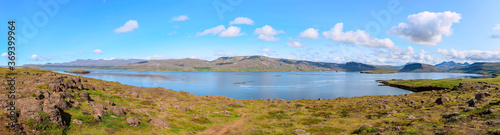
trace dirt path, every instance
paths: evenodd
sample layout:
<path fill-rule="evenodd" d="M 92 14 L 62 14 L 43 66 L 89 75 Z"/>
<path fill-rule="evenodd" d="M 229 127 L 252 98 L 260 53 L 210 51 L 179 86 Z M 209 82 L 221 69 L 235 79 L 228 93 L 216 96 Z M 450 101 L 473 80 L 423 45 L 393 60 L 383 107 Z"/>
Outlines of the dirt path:
<path fill-rule="evenodd" d="M 221 127 L 217 127 L 205 130 L 205 131 L 198 134 L 202 135 L 216 135 L 231 134 L 231 130 L 232 131 L 242 126 L 244 123 L 248 118 L 248 116 L 244 111 L 240 110 L 237 112 L 240 112 L 242 115 L 242 117 L 238 120 L 230 124 L 224 125 Z"/>

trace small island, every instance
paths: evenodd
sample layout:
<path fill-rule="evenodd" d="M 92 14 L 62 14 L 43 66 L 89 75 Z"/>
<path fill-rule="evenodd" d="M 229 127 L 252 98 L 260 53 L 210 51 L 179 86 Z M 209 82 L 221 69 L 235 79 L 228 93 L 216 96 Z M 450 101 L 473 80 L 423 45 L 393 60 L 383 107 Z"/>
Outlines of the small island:
<path fill-rule="evenodd" d="M 67 70 L 69 71 L 64 71 L 64 72 L 76 74 L 89 74 L 90 72 L 91 71 L 83 70 Z"/>
<path fill-rule="evenodd" d="M 396 71 L 389 70 L 383 69 L 378 69 L 374 70 L 370 70 L 364 71 L 360 71 L 360 73 L 375 74 L 382 74 L 395 73 L 399 73 Z"/>

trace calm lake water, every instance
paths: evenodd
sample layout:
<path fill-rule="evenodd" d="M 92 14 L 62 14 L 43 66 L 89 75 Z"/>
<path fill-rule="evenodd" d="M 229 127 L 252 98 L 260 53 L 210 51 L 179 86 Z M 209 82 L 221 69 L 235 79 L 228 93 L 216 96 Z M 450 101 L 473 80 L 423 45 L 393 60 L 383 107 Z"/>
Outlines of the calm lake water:
<path fill-rule="evenodd" d="M 347 97 L 373 95 L 395 95 L 412 93 L 411 91 L 385 86 L 381 86 L 374 80 L 407 79 L 432 79 L 455 78 L 472 78 L 481 77 L 480 75 L 459 73 L 406 73 L 384 74 L 362 74 L 358 72 L 166 72 L 144 71 L 111 70 L 89 69 L 84 69 L 92 72 L 82 76 L 110 81 L 117 81 L 124 84 L 147 87 L 162 87 L 176 91 L 183 90 L 200 96 L 211 95 L 221 95 L 237 99 L 264 98 L 262 99 L 275 98 L 280 98 L 289 100 L 306 98 L 307 99 Z M 72 70 L 65 68 L 50 68 L 50 70 L 61 73 L 67 70 Z"/>

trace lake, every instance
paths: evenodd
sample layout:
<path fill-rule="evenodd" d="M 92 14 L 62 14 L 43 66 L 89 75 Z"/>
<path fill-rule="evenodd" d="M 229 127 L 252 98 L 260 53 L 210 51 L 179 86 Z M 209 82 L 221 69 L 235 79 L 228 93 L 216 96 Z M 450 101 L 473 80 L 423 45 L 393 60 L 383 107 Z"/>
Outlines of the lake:
<path fill-rule="evenodd" d="M 320 98 L 327 99 L 341 97 L 348 97 L 372 95 L 393 95 L 408 94 L 413 92 L 407 90 L 386 86 L 382 86 L 374 80 L 407 79 L 433 79 L 456 78 L 474 78 L 481 77 L 481 75 L 460 73 L 406 73 L 384 74 L 362 74 L 358 72 L 168 72 L 146 71 L 112 70 L 92 69 L 84 69 L 92 72 L 81 76 L 110 81 L 117 81 L 124 84 L 147 87 L 163 87 L 169 89 L 186 91 L 190 93 L 202 96 L 209 95 L 221 95 L 237 99 L 263 98 L 264 99 L 273 98 L 278 98 L 290 100 L 297 99 L 315 99 Z M 56 72 L 68 74 L 63 71 L 75 69 L 61 68 L 46 68 Z"/>

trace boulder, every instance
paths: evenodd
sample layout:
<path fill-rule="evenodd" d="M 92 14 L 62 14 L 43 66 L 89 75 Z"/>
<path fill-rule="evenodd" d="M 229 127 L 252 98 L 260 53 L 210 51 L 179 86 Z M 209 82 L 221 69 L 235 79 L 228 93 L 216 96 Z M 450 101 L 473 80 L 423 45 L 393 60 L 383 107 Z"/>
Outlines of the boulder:
<path fill-rule="evenodd" d="M 150 123 L 158 127 L 163 128 L 167 128 L 171 125 L 170 124 L 168 121 L 161 118 L 155 118 L 151 120 Z"/>
<path fill-rule="evenodd" d="M 440 105 L 445 103 L 451 100 L 447 97 L 439 97 L 441 98 L 437 98 L 435 101 L 435 103 L 440 104 Z"/>
<path fill-rule="evenodd" d="M 57 108 L 63 109 L 65 110 L 70 108 L 69 104 L 68 104 L 60 94 L 57 93 L 50 96 L 50 97 L 45 99 L 44 102 L 46 104 L 55 104 Z"/>
<path fill-rule="evenodd" d="M 116 104 L 112 101 L 106 100 L 105 103 L 111 106 L 114 106 Z"/>
<path fill-rule="evenodd" d="M 496 111 L 493 109 L 487 109 L 483 111 L 482 114 L 487 115 L 494 113 Z"/>
<path fill-rule="evenodd" d="M 85 100 L 90 100 L 90 97 L 88 93 L 87 92 L 83 92 L 79 94 L 80 97 Z"/>
<path fill-rule="evenodd" d="M 112 106 L 111 110 L 115 115 L 120 116 L 125 116 L 126 114 L 123 108 L 123 107 L 116 106 Z"/>
<path fill-rule="evenodd" d="M 139 126 L 140 122 L 139 119 L 138 119 L 134 117 L 130 117 L 126 119 L 126 121 L 129 125 L 130 126 Z"/>
<path fill-rule="evenodd" d="M 407 116 L 406 120 L 412 120 L 416 119 L 414 116 L 410 115 L 408 116 Z"/>
<path fill-rule="evenodd" d="M 56 104 L 45 103 L 43 106 L 43 111 L 49 115 L 49 118 L 51 122 L 59 125 L 65 125 L 64 121 L 62 119 L 61 113 L 57 107 L 56 108 Z"/>
<path fill-rule="evenodd" d="M 484 93 L 479 93 L 475 95 L 475 99 L 479 101 L 482 100 L 491 95 L 492 94 L 490 94 L 486 92 L 482 92 Z"/>
<path fill-rule="evenodd" d="M 297 129 L 293 131 L 292 130 L 292 134 L 296 134 L 301 135 L 302 134 L 306 134 L 306 131 L 302 129 Z"/>
<path fill-rule="evenodd" d="M 59 88 L 59 84 L 55 83 L 50 83 L 49 86 L 49 90 L 53 92 L 61 92 L 62 90 L 60 86 Z"/>
<path fill-rule="evenodd" d="M 471 107 L 475 107 L 478 102 L 479 101 L 475 99 L 471 99 L 471 100 L 467 102 L 470 108 Z"/>
<path fill-rule="evenodd" d="M 131 95 L 131 97 L 139 98 L 139 94 L 135 92 L 134 91 Z"/>
<path fill-rule="evenodd" d="M 35 92 L 35 98 L 39 99 L 43 99 L 44 97 L 42 92 L 38 90 L 36 91 Z"/>
<path fill-rule="evenodd" d="M 391 108 L 387 105 L 383 105 L 378 108 L 382 109 L 389 109 Z"/>
<path fill-rule="evenodd" d="M 15 105 L 14 106 L 20 110 L 19 120 L 20 118 L 20 120 L 31 119 L 29 118 L 36 120 L 36 121 L 40 121 L 41 120 L 41 116 L 39 114 L 40 111 L 42 111 L 42 102 L 34 98 L 28 97 L 30 98 L 19 99 L 15 101 Z"/>
<path fill-rule="evenodd" d="M 73 119 L 72 122 L 73 123 L 80 125 L 83 124 L 83 121 L 77 119 Z"/>

